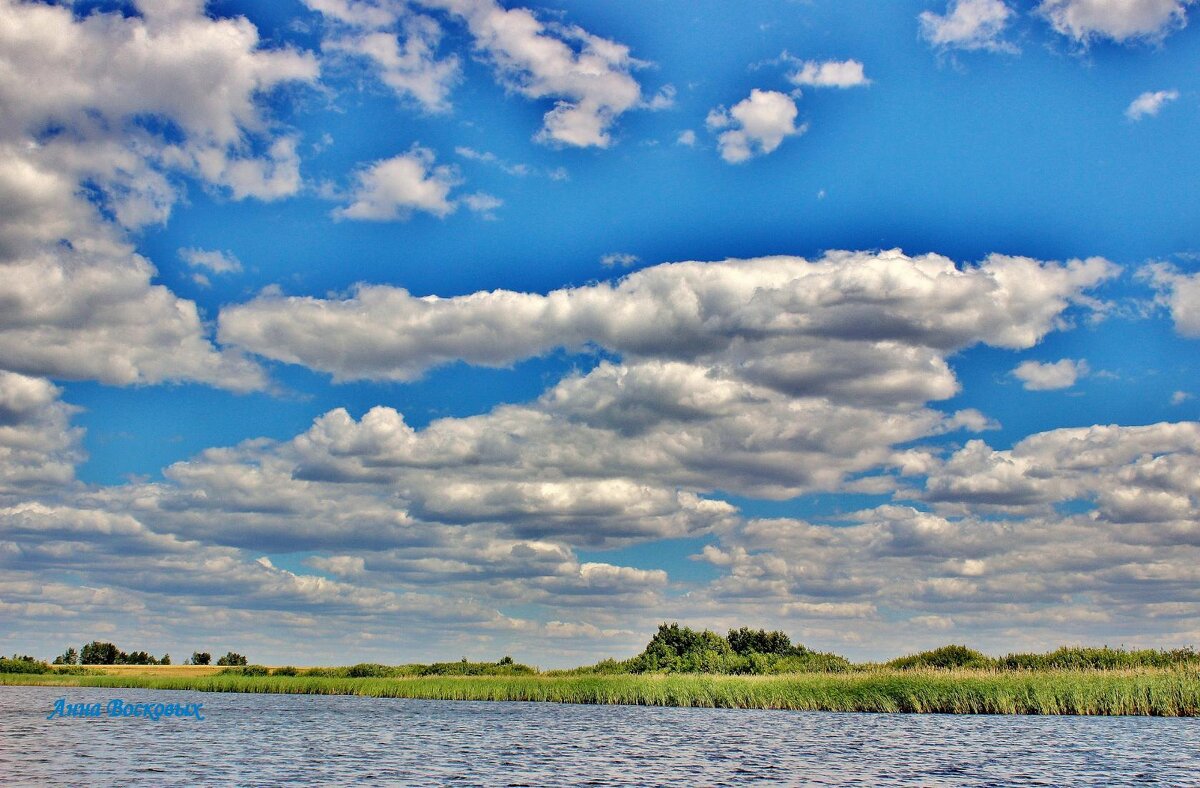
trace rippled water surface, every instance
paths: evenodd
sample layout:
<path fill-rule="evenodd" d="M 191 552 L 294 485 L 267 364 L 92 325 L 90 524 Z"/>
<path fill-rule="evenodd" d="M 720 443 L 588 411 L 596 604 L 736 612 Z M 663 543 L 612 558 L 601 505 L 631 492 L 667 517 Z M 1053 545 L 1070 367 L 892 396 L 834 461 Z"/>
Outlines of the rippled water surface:
<path fill-rule="evenodd" d="M 734 785 L 738 784 L 895 786 L 1076 785 L 1156 784 L 1200 786 L 1200 719 L 1011 717 L 843 714 L 598 706 L 179 692 L 99 688 L 0 687 L 0 785 L 131 784 L 160 785 L 318 783 L 328 785 L 391 784 L 414 785 Z M 203 703 L 204 719 L 47 719 L 58 697 L 70 703 L 105 703 L 115 698 L 131 703 Z"/>

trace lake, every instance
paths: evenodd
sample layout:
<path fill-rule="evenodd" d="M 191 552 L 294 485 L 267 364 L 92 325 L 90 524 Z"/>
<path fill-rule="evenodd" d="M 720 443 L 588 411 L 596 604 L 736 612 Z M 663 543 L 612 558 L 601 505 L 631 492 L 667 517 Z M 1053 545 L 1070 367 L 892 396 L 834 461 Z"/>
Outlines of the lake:
<path fill-rule="evenodd" d="M 894 715 L 380 699 L 345 696 L 261 695 L 102 688 L 0 687 L 0 784 L 137 784 L 154 785 L 319 783 L 329 785 L 366 784 L 528 786 L 563 785 L 735 785 L 742 784 L 902 786 L 1093 785 L 1200 785 L 1200 719 Z M 202 703 L 203 719 L 47 718 L 61 696 L 69 703 Z"/>

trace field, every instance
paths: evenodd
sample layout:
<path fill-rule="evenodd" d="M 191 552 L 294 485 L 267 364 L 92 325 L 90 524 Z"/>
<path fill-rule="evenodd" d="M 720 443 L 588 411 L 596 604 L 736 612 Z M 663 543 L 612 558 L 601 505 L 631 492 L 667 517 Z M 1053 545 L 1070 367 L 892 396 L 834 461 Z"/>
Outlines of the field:
<path fill-rule="evenodd" d="M 0 674 L 0 684 L 143 688 L 219 692 L 330 694 L 470 701 L 535 701 L 569 703 L 870 712 L 1024 714 L 1200 716 L 1200 674 L 1194 669 L 1008 671 L 970 670 L 873 670 L 840 674 L 816 673 L 762 676 L 676 674 L 598 675 L 431 676 L 388 678 L 344 678 L 276 675 L 256 676 L 217 674 L 217 668 L 185 666 L 106 666 L 106 675 Z"/>
<path fill-rule="evenodd" d="M 210 665 L 115 665 L 96 665 L 88 666 L 88 670 L 97 671 L 105 675 L 153 677 L 195 677 L 215 675 L 221 671 L 222 667 Z"/>

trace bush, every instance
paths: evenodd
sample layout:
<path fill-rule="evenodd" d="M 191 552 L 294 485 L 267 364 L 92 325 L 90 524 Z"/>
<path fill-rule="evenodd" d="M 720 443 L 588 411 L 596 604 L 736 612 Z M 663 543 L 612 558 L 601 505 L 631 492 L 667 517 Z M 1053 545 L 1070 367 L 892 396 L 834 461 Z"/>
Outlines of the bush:
<path fill-rule="evenodd" d="M 830 653 L 816 652 L 805 649 L 803 651 L 795 650 L 789 654 L 777 657 L 770 664 L 768 669 L 760 672 L 773 674 L 786 673 L 840 673 L 847 672 L 853 669 L 852 663 L 842 656 Z"/>
<path fill-rule="evenodd" d="M 927 668 L 947 669 L 962 668 L 974 668 L 983 669 L 997 667 L 996 661 L 980 652 L 961 645 L 948 645 L 939 648 L 895 659 L 887 663 L 887 667 L 900 670 Z"/>
<path fill-rule="evenodd" d="M 43 661 L 37 660 L 31 656 L 25 655 L 19 656 L 15 654 L 10 658 L 0 657 L 0 673 L 41 674 L 51 672 L 51 667 Z"/>
<path fill-rule="evenodd" d="M 530 675 L 537 672 L 532 667 L 511 661 L 495 663 L 471 662 L 464 660 L 456 662 L 433 663 L 428 665 L 409 666 L 411 671 L 408 675 L 466 675 L 470 676 L 493 675 Z"/>
<path fill-rule="evenodd" d="M 94 670 L 78 665 L 59 665 L 51 668 L 51 672 L 62 675 L 100 675 L 103 671 Z"/>
<path fill-rule="evenodd" d="M 285 666 L 283 667 L 276 668 L 271 671 L 271 675 L 292 676 L 297 676 L 299 672 L 294 666 Z"/>
<path fill-rule="evenodd" d="M 384 677 L 392 677 L 398 674 L 396 669 L 382 664 L 374 663 L 360 663 L 349 667 L 346 671 L 346 676 L 351 678 Z"/>
<path fill-rule="evenodd" d="M 271 672 L 266 666 L 258 665 L 246 665 L 244 666 L 234 666 L 226 667 L 222 670 L 216 675 L 268 676 Z"/>
<path fill-rule="evenodd" d="M 190 659 L 190 664 L 195 665 L 209 665 L 211 662 L 211 654 L 207 652 L 193 652 L 193 653 Z"/>

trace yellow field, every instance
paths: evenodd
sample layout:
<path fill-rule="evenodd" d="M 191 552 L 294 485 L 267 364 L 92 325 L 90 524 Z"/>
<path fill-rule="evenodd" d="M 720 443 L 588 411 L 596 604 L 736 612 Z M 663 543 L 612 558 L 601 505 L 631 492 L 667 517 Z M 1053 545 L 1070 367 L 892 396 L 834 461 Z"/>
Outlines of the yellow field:
<path fill-rule="evenodd" d="M 126 676 L 169 677 L 197 677 L 214 675 L 224 668 L 212 665 L 117 665 L 87 665 L 81 666 L 91 670 L 98 671 L 105 675 Z"/>

